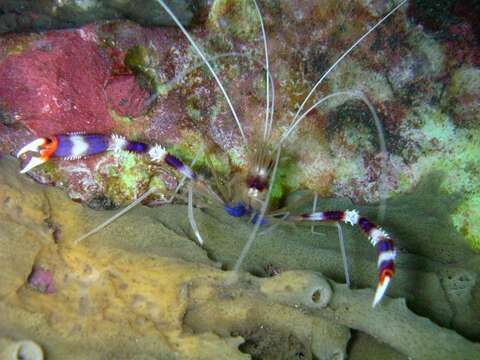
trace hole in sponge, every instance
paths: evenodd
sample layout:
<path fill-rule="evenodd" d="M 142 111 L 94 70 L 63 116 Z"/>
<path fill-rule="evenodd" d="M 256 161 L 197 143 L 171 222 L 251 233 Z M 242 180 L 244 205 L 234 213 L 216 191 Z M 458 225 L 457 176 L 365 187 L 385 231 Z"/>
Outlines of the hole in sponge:
<path fill-rule="evenodd" d="M 16 344 L 16 348 L 14 352 L 14 358 L 20 360 L 44 360 L 43 352 L 39 345 L 31 341 L 21 341 Z"/>
<path fill-rule="evenodd" d="M 319 303 L 321 299 L 321 291 L 317 289 L 313 292 L 311 297 L 312 301 L 312 302 L 317 303 Z"/>

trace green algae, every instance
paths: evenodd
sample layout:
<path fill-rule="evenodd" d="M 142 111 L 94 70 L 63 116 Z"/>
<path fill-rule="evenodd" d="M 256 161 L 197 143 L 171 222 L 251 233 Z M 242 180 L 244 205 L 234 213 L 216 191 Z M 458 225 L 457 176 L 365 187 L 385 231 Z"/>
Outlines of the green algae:
<path fill-rule="evenodd" d="M 464 66 L 459 69 L 455 71 L 452 77 L 448 86 L 448 90 L 451 95 L 455 97 L 464 95 L 472 92 L 476 93 L 480 93 L 480 69 L 472 67 Z"/>
<path fill-rule="evenodd" d="M 407 40 L 415 55 L 425 60 L 421 62 L 424 73 L 431 77 L 440 75 L 442 71 L 444 71 L 446 61 L 446 57 L 439 42 L 437 41 L 431 36 L 421 31 L 417 30 L 410 33 Z"/>
<path fill-rule="evenodd" d="M 148 50 L 144 46 L 140 45 L 135 45 L 127 50 L 127 53 L 124 60 L 124 65 L 132 71 L 143 72 L 150 64 L 150 60 Z"/>
<path fill-rule="evenodd" d="M 402 134 L 412 142 L 411 148 L 404 150 L 416 152 L 417 161 L 411 165 L 417 176 L 434 171 L 443 171 L 448 175 L 442 185 L 443 190 L 449 193 L 468 193 L 475 192 L 478 188 L 477 176 L 480 171 L 480 160 L 478 156 L 480 152 L 480 130 L 456 128 L 448 116 L 437 109 L 426 107 L 422 107 L 413 110 L 410 117 L 403 126 Z"/>
<path fill-rule="evenodd" d="M 450 111 L 458 126 L 470 128 L 478 128 L 480 116 L 478 110 L 478 100 L 480 96 L 480 69 L 466 65 L 464 65 L 453 73 L 447 88 L 447 94 L 450 95 L 444 99 L 444 106 Z"/>
<path fill-rule="evenodd" d="M 354 99 L 347 101 L 336 108 L 334 112 L 329 118 L 328 124 L 326 128 L 326 137 L 332 139 L 330 142 L 338 144 L 339 148 L 344 147 L 349 150 L 357 153 L 366 152 L 372 152 L 379 148 L 380 140 L 377 135 L 377 131 L 374 120 L 371 113 L 362 101 Z"/>
<path fill-rule="evenodd" d="M 448 115 L 435 108 L 427 107 L 423 107 L 414 109 L 403 126 L 402 134 L 411 141 L 412 146 L 404 151 L 413 153 L 408 156 L 418 158 L 411 166 L 416 177 L 424 176 L 432 172 L 439 171 L 446 175 L 441 185 L 441 190 L 448 194 L 461 194 L 465 199 L 463 203 L 452 216 L 452 220 L 458 230 L 465 235 L 472 248 L 480 251 L 480 222 L 476 221 L 478 213 L 475 209 L 475 204 L 478 204 L 478 195 L 479 189 L 478 174 L 480 174 L 480 130 L 474 129 L 456 128 Z M 410 177 L 409 182 L 404 178 L 400 186 L 405 187 L 399 191 L 406 191 L 413 185 L 415 178 Z"/>
<path fill-rule="evenodd" d="M 149 189 L 152 188 L 157 189 L 156 192 L 158 194 L 163 197 L 163 196 L 169 192 L 169 190 L 166 185 L 164 181 L 158 176 L 153 176 L 150 180 L 149 185 Z"/>
<path fill-rule="evenodd" d="M 51 179 L 55 182 L 59 181 L 62 177 L 59 171 L 58 164 L 57 164 L 53 161 L 47 161 L 46 163 L 42 164 L 42 165 L 39 169 L 43 174 Z"/>
<path fill-rule="evenodd" d="M 384 74 L 367 69 L 359 62 L 349 58 L 345 58 L 329 76 L 327 82 L 332 93 L 343 91 L 361 90 L 370 96 L 376 101 L 382 102 L 390 100 L 393 96 L 392 89 Z M 333 109 L 344 102 L 343 97 L 335 97 L 324 106 L 329 109 Z"/>
<path fill-rule="evenodd" d="M 451 217 L 454 227 L 466 238 L 473 249 L 480 252 L 480 193 L 476 193 L 476 194 L 469 196 L 466 200 L 461 203 Z"/>
<path fill-rule="evenodd" d="M 182 135 L 182 142 L 169 147 L 168 146 L 168 151 L 180 159 L 187 164 L 190 164 L 194 159 L 203 147 L 203 151 L 199 154 L 194 166 L 194 169 L 207 169 L 213 166 L 214 171 L 219 175 L 224 177 L 229 174 L 231 170 L 229 164 L 221 154 L 214 153 L 205 149 L 206 145 L 204 140 L 200 133 L 189 131 L 184 131 Z"/>
<path fill-rule="evenodd" d="M 153 92 L 157 87 L 157 78 L 154 66 L 155 62 L 154 56 L 154 52 L 148 49 L 141 45 L 135 45 L 127 50 L 127 53 L 124 60 L 124 65 L 130 70 L 134 73 L 140 85 L 146 90 Z"/>
<path fill-rule="evenodd" d="M 273 184 L 270 195 L 270 200 L 274 203 L 284 199 L 289 192 L 293 189 L 298 189 L 298 184 L 295 178 L 291 174 L 299 173 L 298 163 L 289 159 L 281 161 L 278 166 L 274 184 Z"/>
<path fill-rule="evenodd" d="M 114 154 L 116 162 L 106 166 L 106 171 L 108 179 L 105 183 L 105 195 L 111 199 L 115 204 L 125 204 L 130 202 L 141 194 L 145 190 L 142 190 L 150 181 L 151 176 L 147 164 L 144 159 L 137 154 L 126 152 L 119 152 L 118 154 Z"/>
<path fill-rule="evenodd" d="M 114 121 L 126 126 L 130 125 L 133 123 L 133 119 L 131 117 L 127 116 L 122 116 L 118 114 L 117 114 L 115 110 L 110 110 L 109 112 L 112 119 Z"/>
<path fill-rule="evenodd" d="M 198 122 L 202 120 L 202 116 L 201 111 L 199 104 L 201 104 L 201 99 L 199 95 L 194 95 L 187 98 L 185 107 L 188 115 L 194 122 Z"/>
<path fill-rule="evenodd" d="M 245 40 L 251 40 L 257 37 L 258 35 L 260 24 L 259 18 L 255 8 L 252 2 L 248 0 L 232 1 L 234 0 L 215 0 L 211 6 L 208 19 L 209 19 L 209 24 L 213 31 L 226 32 L 229 36 L 233 36 Z"/>

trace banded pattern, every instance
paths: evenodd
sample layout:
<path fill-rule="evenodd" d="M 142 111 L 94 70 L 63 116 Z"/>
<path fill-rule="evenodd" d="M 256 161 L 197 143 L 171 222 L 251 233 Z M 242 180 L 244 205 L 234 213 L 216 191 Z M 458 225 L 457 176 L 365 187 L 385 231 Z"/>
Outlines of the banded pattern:
<path fill-rule="evenodd" d="M 349 210 L 345 211 L 332 211 L 316 212 L 307 214 L 303 214 L 297 217 L 296 220 L 303 221 L 324 221 L 343 222 L 353 226 L 357 225 L 368 238 L 377 251 L 377 266 L 379 273 L 376 291 L 372 306 L 376 306 L 382 299 L 395 272 L 395 263 L 396 251 L 394 246 L 394 242 L 390 235 L 366 218 L 359 215 L 358 211 L 354 210 Z"/>
<path fill-rule="evenodd" d="M 107 150 L 109 146 L 109 140 L 108 136 L 97 134 L 84 135 L 82 134 L 68 134 L 64 135 L 60 135 L 52 136 L 50 140 L 54 143 L 56 143 L 56 147 L 51 155 L 53 157 L 60 157 L 66 160 L 73 160 L 101 153 Z"/>
<path fill-rule="evenodd" d="M 28 152 L 36 152 L 41 156 L 33 155 L 28 163 L 22 168 L 21 173 L 27 172 L 37 166 L 46 162 L 51 158 L 61 158 L 65 160 L 75 160 L 109 151 L 117 152 L 126 151 L 141 154 L 146 154 L 152 162 L 163 162 L 191 180 L 196 180 L 197 176 L 192 169 L 185 165 L 181 160 L 170 154 L 160 145 L 151 145 L 141 142 L 129 140 L 122 136 L 115 134 L 110 135 L 98 134 L 91 134 L 74 133 L 68 134 L 55 135 L 47 138 L 40 138 L 36 139 L 22 147 L 17 154 L 17 158 Z"/>

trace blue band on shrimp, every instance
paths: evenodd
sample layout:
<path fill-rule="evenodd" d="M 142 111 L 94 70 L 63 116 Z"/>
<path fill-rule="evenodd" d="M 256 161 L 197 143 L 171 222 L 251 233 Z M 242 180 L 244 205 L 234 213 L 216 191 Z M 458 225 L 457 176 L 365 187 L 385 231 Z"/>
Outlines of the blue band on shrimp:
<path fill-rule="evenodd" d="M 63 135 L 59 135 L 52 137 L 52 142 L 55 137 L 57 142 L 56 148 L 51 155 L 53 157 L 61 157 L 65 159 L 75 159 L 104 152 L 109 147 L 109 137 L 105 135 L 95 134 L 86 135 L 78 134 L 67 134 Z"/>
<path fill-rule="evenodd" d="M 358 226 L 367 234 L 369 234 L 372 229 L 376 226 L 367 219 L 363 217 L 361 218 L 360 218 L 358 222 Z"/>
<path fill-rule="evenodd" d="M 149 145 L 146 144 L 141 142 L 132 141 L 128 141 L 126 146 L 125 149 L 127 151 L 138 153 L 144 153 L 148 151 L 149 149 Z"/>
<path fill-rule="evenodd" d="M 110 138 L 110 143 L 108 149 L 109 150 L 114 152 L 118 152 L 125 151 L 136 153 L 145 153 L 149 151 L 151 147 L 147 144 L 142 142 L 128 140 L 124 137 L 116 134 L 112 134 Z"/>
<path fill-rule="evenodd" d="M 224 209 L 227 214 L 233 217 L 241 217 L 247 214 L 248 210 L 246 206 L 242 203 L 237 203 L 232 205 L 224 204 Z"/>
<path fill-rule="evenodd" d="M 174 156 L 169 154 L 168 153 L 165 157 L 164 161 L 170 166 L 187 177 L 195 181 L 197 177 L 195 173 L 187 166 L 180 160 Z"/>
<path fill-rule="evenodd" d="M 163 162 L 165 163 L 186 177 L 192 180 L 197 180 L 197 176 L 194 171 L 180 160 L 174 156 L 170 154 L 161 146 L 157 144 L 149 149 L 148 154 L 151 160 L 155 162 Z"/>
<path fill-rule="evenodd" d="M 258 223 L 261 225 L 265 225 L 268 224 L 268 220 L 264 217 L 263 216 L 260 220 L 258 214 L 255 214 L 250 222 L 255 225 Z"/>
<path fill-rule="evenodd" d="M 394 250 L 394 246 L 393 241 L 389 239 L 378 241 L 376 245 L 377 253 L 380 253 L 388 251 L 392 251 Z"/>

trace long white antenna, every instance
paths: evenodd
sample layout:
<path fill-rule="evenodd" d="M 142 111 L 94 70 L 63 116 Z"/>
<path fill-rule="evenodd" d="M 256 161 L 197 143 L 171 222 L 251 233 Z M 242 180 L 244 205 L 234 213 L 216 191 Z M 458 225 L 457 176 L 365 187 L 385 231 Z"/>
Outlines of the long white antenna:
<path fill-rule="evenodd" d="M 351 284 L 349 274 L 348 261 L 348 257 L 347 257 L 345 245 L 342 227 L 337 221 L 336 225 L 338 232 L 339 240 L 341 255 L 343 263 L 344 273 L 347 288 L 350 288 Z"/>
<path fill-rule="evenodd" d="M 304 100 L 297 111 L 293 119 L 294 122 L 302 111 L 306 103 L 317 88 L 323 81 L 333 70 L 352 50 L 372 32 L 403 5 L 408 1 L 404 0 L 400 3 L 388 13 L 371 28 L 362 35 L 358 40 L 353 43 L 353 45 L 340 56 L 321 77 L 314 86 Z"/>
<path fill-rule="evenodd" d="M 332 93 L 320 99 L 316 102 L 313 105 L 294 121 L 292 125 L 284 132 L 279 141 L 276 148 L 280 148 L 283 143 L 296 129 L 299 125 L 311 111 L 324 102 L 329 99 L 338 96 L 351 96 L 351 92 L 347 91 L 342 91 L 340 92 Z"/>
<path fill-rule="evenodd" d="M 269 72 L 268 74 L 270 78 L 271 88 L 271 102 L 270 117 L 268 125 L 268 135 L 270 135 L 272 127 L 273 121 L 274 112 L 275 108 L 275 84 L 273 78 Z"/>
<path fill-rule="evenodd" d="M 267 42 L 263 19 L 262 15 L 256 0 L 252 0 L 255 6 L 257 13 L 259 17 L 262 34 L 264 46 L 265 62 L 266 76 L 266 103 L 265 116 L 264 137 L 264 141 L 268 140 L 270 129 L 269 123 L 270 115 L 269 117 L 270 97 L 270 86 L 269 79 L 270 81 L 269 70 L 269 60 Z"/>
<path fill-rule="evenodd" d="M 358 91 L 353 91 L 351 95 L 356 96 L 364 102 L 367 106 L 371 114 L 375 124 L 379 141 L 380 150 L 382 155 L 381 162 L 381 179 L 379 183 L 379 198 L 380 196 L 378 215 L 378 221 L 383 222 L 385 216 L 387 204 L 386 206 L 386 177 L 387 161 L 389 157 L 389 153 L 387 148 L 385 139 L 383 126 L 374 107 L 368 98 L 362 92 Z"/>
<path fill-rule="evenodd" d="M 106 227 L 131 209 L 139 204 L 146 198 L 153 193 L 158 190 L 156 187 L 151 187 L 139 197 L 134 201 L 111 217 L 104 222 L 100 224 L 85 234 L 81 236 L 74 241 L 74 244 L 77 244 L 83 240 L 96 233 Z"/>
<path fill-rule="evenodd" d="M 325 101 L 333 97 L 340 96 L 347 96 L 351 98 L 358 98 L 366 104 L 372 116 L 376 128 L 379 141 L 379 145 L 382 156 L 382 162 L 381 167 L 382 175 L 379 192 L 380 196 L 379 209 L 379 221 L 382 222 L 386 212 L 386 199 L 384 195 L 386 184 L 386 173 L 387 161 L 389 154 L 387 148 L 382 124 L 374 107 L 367 97 L 360 91 L 342 91 L 334 93 L 328 95 L 314 103 L 311 107 L 298 117 L 294 123 L 285 131 L 277 145 L 277 148 L 280 148 L 284 141 L 288 138 L 311 111 Z"/>
<path fill-rule="evenodd" d="M 164 9 L 180 29 L 205 64 L 215 79 L 221 90 L 225 98 L 237 124 L 237 125 L 245 145 L 247 142 L 241 123 L 238 116 L 228 95 L 222 83 L 209 62 L 203 52 L 195 42 L 188 32 L 180 22 L 176 16 L 164 2 L 163 0 L 157 0 L 158 2 Z"/>
<path fill-rule="evenodd" d="M 88 232 L 74 240 L 74 244 L 77 244 L 81 241 L 85 239 L 98 232 L 109 225 L 117 219 L 133 208 L 139 204 L 150 195 L 157 191 L 158 187 L 153 186 L 150 188 L 134 201 L 124 208 L 119 211 L 114 215 Z M 180 189 L 184 184 L 187 179 L 187 176 L 183 176 L 169 199 L 165 201 L 165 204 L 171 203 Z M 199 149 L 196 153 L 190 165 L 192 167 L 196 162 L 204 150 L 205 146 L 202 144 Z"/>
<path fill-rule="evenodd" d="M 200 245 L 204 245 L 204 241 L 201 235 L 194 217 L 193 208 L 193 188 L 191 182 L 188 187 L 188 217 L 190 225 L 194 233 L 196 238 Z"/>

